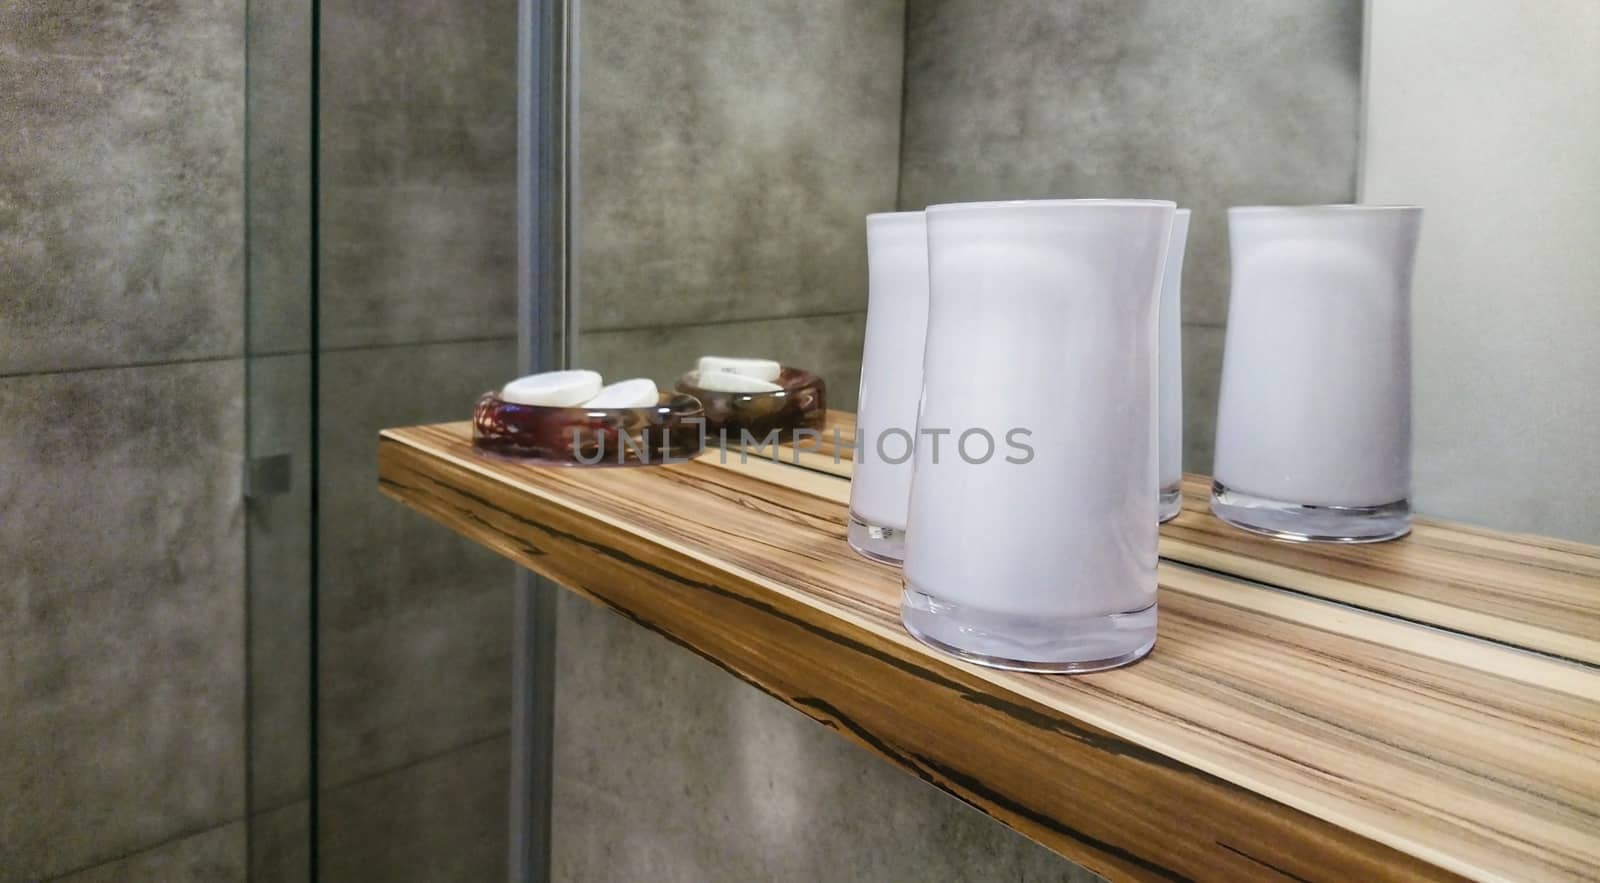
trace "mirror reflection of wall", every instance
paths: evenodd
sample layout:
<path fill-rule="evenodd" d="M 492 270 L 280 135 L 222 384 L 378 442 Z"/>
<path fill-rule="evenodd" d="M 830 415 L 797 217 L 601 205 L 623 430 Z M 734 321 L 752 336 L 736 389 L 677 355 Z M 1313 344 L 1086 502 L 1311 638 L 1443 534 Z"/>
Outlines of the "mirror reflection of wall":
<path fill-rule="evenodd" d="M 608 380 L 647 375 L 666 388 L 702 354 L 738 354 L 768 357 L 825 373 L 833 407 L 854 408 L 866 303 L 865 214 L 895 207 L 899 147 L 903 6 L 893 0 L 642 3 L 619 0 L 587 0 L 581 4 L 574 236 L 579 339 L 574 364 L 600 370 Z"/>

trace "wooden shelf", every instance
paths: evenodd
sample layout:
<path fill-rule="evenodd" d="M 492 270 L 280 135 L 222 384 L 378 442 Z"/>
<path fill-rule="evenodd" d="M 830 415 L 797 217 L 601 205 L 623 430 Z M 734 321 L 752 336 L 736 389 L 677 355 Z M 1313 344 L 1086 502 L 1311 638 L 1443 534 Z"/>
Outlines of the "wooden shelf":
<path fill-rule="evenodd" d="M 1593 668 L 1206 572 L 1163 563 L 1160 636 L 1151 657 L 1126 669 L 1072 678 L 993 671 L 936 653 L 909 637 L 898 624 L 899 571 L 858 558 L 844 545 L 846 479 L 762 461 L 717 463 L 717 453 L 683 465 L 629 469 L 540 468 L 479 455 L 464 423 L 385 431 L 379 442 L 379 480 L 384 493 L 707 658 L 885 759 L 1074 860 L 1114 879 L 1549 880 L 1600 878 L 1600 673 Z"/>

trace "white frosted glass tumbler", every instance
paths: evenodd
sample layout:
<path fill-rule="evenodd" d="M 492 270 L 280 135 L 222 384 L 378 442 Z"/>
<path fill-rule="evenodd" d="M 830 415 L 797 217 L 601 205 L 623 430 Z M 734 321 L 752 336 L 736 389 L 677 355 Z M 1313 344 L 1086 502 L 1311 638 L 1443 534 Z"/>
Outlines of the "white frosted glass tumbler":
<path fill-rule="evenodd" d="M 926 224 L 923 211 L 871 214 L 866 219 L 869 280 L 869 296 L 857 417 L 857 446 L 851 481 L 848 542 L 857 552 L 871 559 L 897 564 L 902 561 L 913 466 L 911 452 L 921 390 L 929 295 Z"/>
<path fill-rule="evenodd" d="M 1411 433 L 1411 278 L 1422 213 L 1416 206 L 1333 206 L 1232 208 L 1229 213 L 1232 284 L 1218 413 L 1211 508 L 1219 518 L 1243 529 L 1293 541 L 1372 542 L 1400 537 L 1410 531 Z"/>
<path fill-rule="evenodd" d="M 1181 483 L 1183 472 L 1183 396 L 1181 295 L 1183 266 L 1191 212 L 1187 209 L 1178 209 L 1175 213 L 1162 281 L 1159 315 L 1159 519 L 1164 522 L 1176 517 L 1181 510 Z"/>
<path fill-rule="evenodd" d="M 1157 489 L 1157 322 L 1159 287 L 1174 214 L 1170 201 L 1052 200 L 936 206 L 927 209 L 930 307 L 905 559 L 902 621 L 913 635 L 939 648 L 989 666 L 1043 672 L 1087 672 L 1125 664 L 1150 652 L 1156 633 Z"/>

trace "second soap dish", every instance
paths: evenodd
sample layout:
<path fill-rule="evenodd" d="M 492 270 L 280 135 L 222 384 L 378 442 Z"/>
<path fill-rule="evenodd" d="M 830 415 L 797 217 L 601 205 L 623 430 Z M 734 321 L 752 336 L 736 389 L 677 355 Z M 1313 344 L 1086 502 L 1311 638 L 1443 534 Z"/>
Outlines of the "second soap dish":
<path fill-rule="evenodd" d="M 677 391 L 695 397 L 703 404 L 707 435 L 714 438 L 723 430 L 733 433 L 748 431 L 760 437 L 773 430 L 820 427 L 824 422 L 826 407 L 825 381 L 813 372 L 793 367 L 783 367 L 773 384 L 779 388 L 772 391 L 750 392 L 708 389 L 703 385 L 700 370 L 690 371 L 679 378 L 675 386 Z"/>

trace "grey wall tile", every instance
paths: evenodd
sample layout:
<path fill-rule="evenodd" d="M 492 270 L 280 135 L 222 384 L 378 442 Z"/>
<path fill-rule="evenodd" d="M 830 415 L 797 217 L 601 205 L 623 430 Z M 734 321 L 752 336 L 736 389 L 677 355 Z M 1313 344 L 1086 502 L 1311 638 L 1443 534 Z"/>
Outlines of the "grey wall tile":
<path fill-rule="evenodd" d="M 879 759 L 687 651 L 565 592 L 559 606 L 554 867 L 557 880 L 640 879 L 698 881 L 793 880 L 1094 880 L 1093 876 Z"/>
<path fill-rule="evenodd" d="M 321 489 L 319 602 L 320 768 L 323 786 L 347 782 L 504 731 L 508 725 L 512 564 L 378 494 L 375 459 L 377 433 L 384 427 L 469 418 L 476 396 L 514 376 L 515 348 L 510 340 L 479 343 L 421 345 L 326 353 L 320 373 Z"/>
<path fill-rule="evenodd" d="M 1183 332 L 1184 411 L 1184 469 L 1188 472 L 1210 475 L 1212 468 L 1217 411 L 1225 336 L 1225 329 L 1206 326 L 1184 325 Z"/>
<path fill-rule="evenodd" d="M 424 883 L 488 883 L 506 879 L 510 739 L 500 737 L 323 793 L 319 818 L 319 882 L 324 883 Z"/>
<path fill-rule="evenodd" d="M 309 801 L 302 800 L 278 808 L 252 815 L 250 819 L 249 857 L 250 883 L 315 883 L 311 874 L 310 844 L 311 840 Z"/>
<path fill-rule="evenodd" d="M 183 0 L 155 5 L 128 1 L 65 5 L 33 1 L 0 4 L 0 232 L 0 341 L 0 374 L 232 355 L 243 346 L 243 15 L 240 0 Z"/>
<path fill-rule="evenodd" d="M 51 883 L 122 883 L 152 881 L 163 883 L 244 883 L 248 879 L 246 871 L 246 831 L 243 822 L 233 822 L 222 826 L 161 844 L 127 857 L 58 878 Z"/>
<path fill-rule="evenodd" d="M 243 450 L 242 361 L 219 362 L 0 378 L 0 558 L 7 574 L 0 582 L 0 775 L 7 797 L 0 801 L 0 880 L 29 879 L 89 866 L 244 814 L 244 540 L 239 478 Z"/>
<path fill-rule="evenodd" d="M 576 215 L 583 329 L 598 330 L 865 309 L 865 213 L 892 209 L 897 185 L 903 5 L 899 0 L 772 0 L 760 3 L 690 0 L 655 3 L 591 0 L 583 8 L 580 84 L 580 199 Z"/>
<path fill-rule="evenodd" d="M 321 11 L 323 26 L 322 156 L 329 184 L 341 187 L 378 185 L 486 185 L 514 183 L 516 150 L 516 32 L 518 8 L 515 0 L 495 0 L 466 4 L 429 0 L 324 0 Z"/>
<path fill-rule="evenodd" d="M 1246 0 L 1217 4 L 1135 2 L 1109 0 L 909 0 L 905 125 L 900 202 L 907 209 L 948 201 L 1041 197 L 1167 197 L 1195 210 L 1185 276 L 1185 318 L 1192 323 L 1219 325 L 1225 321 L 1228 282 L 1225 207 L 1242 204 L 1349 202 L 1355 197 L 1362 6 L 1359 0 Z"/>
<path fill-rule="evenodd" d="M 334 347 L 491 337 L 515 334 L 516 68 L 516 2 L 445 3 L 434 0 L 333 0 L 323 5 L 324 57 L 322 106 L 323 212 L 320 329 L 323 346 Z"/>
<path fill-rule="evenodd" d="M 341 348 L 423 341 L 446 341 L 512 335 L 516 334 L 515 271 L 515 190 L 512 178 L 492 187 L 418 185 L 351 188 L 331 186 L 324 193 L 321 248 L 323 260 L 319 292 L 320 338 L 323 347 Z"/>
<path fill-rule="evenodd" d="M 310 355 L 301 354 L 253 358 L 248 365 L 249 456 L 290 455 L 292 463 L 290 488 L 283 494 L 253 498 L 247 505 L 249 640 L 249 706 L 252 741 L 250 754 L 252 806 L 273 807 L 309 797 L 311 642 L 311 407 Z"/>
<path fill-rule="evenodd" d="M 744 355 L 774 358 L 786 364 L 807 368 L 821 374 L 827 382 L 828 402 L 831 408 L 853 410 L 858 396 L 865 313 L 604 332 L 586 331 L 580 335 L 577 363 L 600 371 L 610 381 L 641 375 L 655 379 L 665 390 L 684 372 L 693 368 L 698 357 L 705 354 Z"/>
<path fill-rule="evenodd" d="M 249 120 L 245 173 L 250 196 L 247 215 L 249 279 L 247 346 L 250 353 L 305 351 L 310 345 L 310 260 L 312 249 L 310 233 L 311 95 L 310 0 L 250 0 L 247 5 L 249 69 L 247 108 Z"/>

